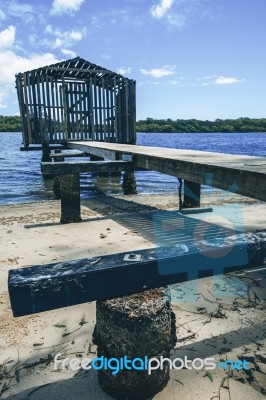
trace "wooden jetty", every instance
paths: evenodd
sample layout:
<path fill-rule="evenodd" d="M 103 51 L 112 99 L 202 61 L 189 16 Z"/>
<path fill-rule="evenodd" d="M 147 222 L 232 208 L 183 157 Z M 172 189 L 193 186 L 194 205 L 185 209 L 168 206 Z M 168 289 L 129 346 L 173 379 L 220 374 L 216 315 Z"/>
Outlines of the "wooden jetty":
<path fill-rule="evenodd" d="M 232 154 L 215 153 L 211 152 L 178 149 L 120 144 L 93 142 L 68 142 L 67 147 L 80 150 L 93 155 L 100 155 L 105 158 L 113 160 L 117 158 L 117 154 L 122 155 L 129 155 L 133 156 L 133 162 L 135 167 L 141 167 L 148 170 L 153 170 L 185 179 L 185 180 L 207 185 L 257 199 L 262 201 L 266 201 L 266 158 Z"/>
<path fill-rule="evenodd" d="M 125 156 L 131 155 L 131 164 L 124 165 L 124 192 L 128 194 L 135 192 L 134 179 L 134 168 L 141 168 L 157 171 L 178 177 L 180 184 L 179 188 L 180 208 L 200 207 L 200 185 L 204 184 L 260 200 L 266 202 L 266 162 L 264 158 L 186 150 L 140 146 L 136 146 L 136 104 L 135 81 L 78 57 L 72 59 L 22 73 L 16 74 L 16 85 L 22 120 L 24 150 L 42 149 L 42 172 L 44 176 L 67 175 L 75 194 L 74 204 L 78 205 L 79 201 L 75 196 L 79 196 L 79 173 L 98 170 L 102 172 L 121 170 L 122 164 L 118 162 Z M 76 166 L 62 163 L 64 157 L 80 156 L 81 152 L 91 158 L 83 164 L 79 161 Z M 68 148 L 76 151 L 71 154 L 65 153 L 61 156 L 60 151 Z M 184 198 L 181 200 L 181 190 L 182 180 L 184 180 Z M 60 220 L 68 221 L 66 216 Z M 68 197 L 74 198 L 69 191 Z M 74 220 L 80 220 L 77 214 Z M 80 211 L 77 206 L 76 214 Z M 89 166 L 90 161 L 95 162 Z"/>
<path fill-rule="evenodd" d="M 180 208 L 200 208 L 200 189 L 203 184 L 260 200 L 266 202 L 266 158 L 164 148 L 140 146 L 136 145 L 136 104 L 135 81 L 78 57 L 16 75 L 16 86 L 21 113 L 24 145 L 20 150 L 42 150 L 42 172 L 44 176 L 56 176 L 57 191 L 61 197 L 61 223 L 80 222 L 80 173 L 96 171 L 100 173 L 124 171 L 123 186 L 125 194 L 133 194 L 136 190 L 134 171 L 138 167 L 178 177 L 179 203 Z M 193 235 L 187 242 L 184 236 L 172 246 L 159 246 L 155 249 L 145 249 L 137 252 L 114 254 L 96 258 L 66 261 L 60 263 L 26 267 L 9 271 L 9 291 L 13 315 L 21 316 L 95 300 L 97 304 L 98 351 L 105 354 L 108 347 L 112 348 L 110 357 L 118 356 L 111 341 L 117 340 L 117 323 L 110 326 L 118 309 L 125 354 L 135 354 L 134 341 L 128 340 L 130 332 L 144 332 L 149 340 L 142 340 L 147 346 L 143 354 L 168 356 L 175 342 L 175 323 L 172 319 L 170 307 L 162 308 L 158 311 L 159 322 L 155 324 L 157 332 L 171 332 L 171 340 L 159 333 L 160 348 L 150 345 L 154 319 L 150 306 L 146 306 L 150 313 L 147 324 L 143 322 L 145 318 L 139 320 L 140 326 L 136 325 L 131 315 L 121 318 L 119 302 L 110 308 L 100 301 L 129 295 L 172 284 L 248 268 L 254 269 L 263 265 L 266 253 L 266 233 L 231 235 L 225 231 L 217 238 L 217 229 L 210 227 L 211 234 L 208 241 L 204 240 L 200 251 Z M 170 376 L 165 365 L 159 376 L 152 378 L 139 374 L 134 379 L 118 378 L 98 374 L 99 383 L 106 392 L 118 398 L 134 398 L 146 399 L 155 394 L 165 386 Z M 89 160 L 66 163 L 65 158 L 90 156 Z M 106 344 L 98 334 L 109 328 L 108 339 Z M 156 293 L 149 292 L 150 298 L 156 300 Z M 126 306 L 127 297 L 119 300 Z M 100 316 L 99 310 L 108 310 Z M 184 180 L 184 197 L 181 188 Z M 163 226 L 159 224 L 159 230 L 163 232 Z M 165 311 L 169 317 L 166 323 Z M 139 341 L 137 336 L 137 350 Z"/>

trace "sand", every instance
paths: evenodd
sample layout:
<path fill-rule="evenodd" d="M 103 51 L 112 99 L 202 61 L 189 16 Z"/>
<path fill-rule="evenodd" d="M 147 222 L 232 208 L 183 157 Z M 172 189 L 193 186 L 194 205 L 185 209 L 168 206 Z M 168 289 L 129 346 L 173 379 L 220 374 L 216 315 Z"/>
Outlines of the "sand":
<path fill-rule="evenodd" d="M 10 269 L 27 266 L 154 247 L 155 243 L 152 228 L 142 223 L 141 216 L 148 213 L 177 209 L 177 196 L 159 196 L 118 196 L 82 201 L 82 223 L 60 225 L 60 205 L 59 201 L 0 206 L 0 319 L 0 391 L 2 398 L 59 400 L 67 398 L 88 399 L 110 399 L 98 386 L 96 371 L 88 371 L 54 370 L 52 359 L 59 352 L 65 356 L 96 356 L 96 348 L 92 343 L 92 334 L 95 323 L 95 302 L 14 319 L 10 306 L 7 288 L 7 276 Z M 209 278 L 197 282 L 180 284 L 172 288 L 172 304 L 177 320 L 178 341 L 171 357 L 214 357 L 218 361 L 226 357 L 233 360 L 248 352 L 252 361 L 252 379 L 243 372 L 233 377 L 218 369 L 208 375 L 203 371 L 192 371 L 185 369 L 171 372 L 171 380 L 165 389 L 154 397 L 154 399 L 229 399 L 264 399 L 263 390 L 266 394 L 266 370 L 263 356 L 266 352 L 265 332 L 266 328 L 265 316 L 266 292 L 265 286 L 266 269 L 260 271 L 213 280 Z M 237 196 L 217 194 L 203 197 L 203 205 L 220 205 L 219 210 L 230 210 L 228 220 L 236 226 L 242 222 L 245 231 L 266 230 L 266 204 Z M 211 213 L 198 214 L 195 218 L 209 218 Z M 241 221 L 234 220 L 237 214 L 241 216 Z"/>

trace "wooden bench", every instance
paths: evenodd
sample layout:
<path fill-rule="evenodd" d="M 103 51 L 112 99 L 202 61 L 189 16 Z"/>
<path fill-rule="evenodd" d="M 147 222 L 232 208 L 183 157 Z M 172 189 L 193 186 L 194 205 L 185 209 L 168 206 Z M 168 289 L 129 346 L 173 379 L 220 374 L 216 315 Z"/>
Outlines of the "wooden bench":
<path fill-rule="evenodd" d="M 60 222 L 63 223 L 81 222 L 80 209 L 80 173 L 97 172 L 118 172 L 126 169 L 130 169 L 132 164 L 131 162 L 120 160 L 115 161 L 98 161 L 68 162 L 41 162 L 41 170 L 44 175 L 56 175 L 60 176 L 60 182 L 61 214 Z"/>

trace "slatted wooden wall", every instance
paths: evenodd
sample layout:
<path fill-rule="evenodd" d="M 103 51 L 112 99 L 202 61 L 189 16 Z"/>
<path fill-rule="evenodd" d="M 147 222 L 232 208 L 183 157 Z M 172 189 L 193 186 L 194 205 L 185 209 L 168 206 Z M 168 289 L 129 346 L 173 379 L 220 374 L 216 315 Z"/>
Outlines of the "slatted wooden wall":
<path fill-rule="evenodd" d="M 84 73 L 84 79 L 75 79 L 53 73 L 49 75 L 46 69 L 33 71 L 16 75 L 16 85 L 22 121 L 24 145 L 47 143 L 61 143 L 71 140 L 91 140 L 135 144 L 136 139 L 135 130 L 136 113 L 135 108 L 135 81 L 119 76 L 96 76 L 96 74 Z"/>

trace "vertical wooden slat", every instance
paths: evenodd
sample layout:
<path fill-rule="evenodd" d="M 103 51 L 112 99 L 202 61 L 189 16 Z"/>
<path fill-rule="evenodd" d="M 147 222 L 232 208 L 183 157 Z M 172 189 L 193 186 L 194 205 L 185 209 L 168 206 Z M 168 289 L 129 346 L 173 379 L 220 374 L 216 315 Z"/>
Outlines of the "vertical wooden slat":
<path fill-rule="evenodd" d="M 108 141 L 107 133 L 106 128 L 106 117 L 107 119 L 106 110 L 106 96 L 105 81 L 103 77 L 102 79 L 102 107 L 103 131 L 103 139 L 104 141 Z"/>
<path fill-rule="evenodd" d="M 51 115 L 50 100 L 50 89 L 49 80 L 48 76 L 45 77 L 46 89 L 47 106 L 48 124 L 48 132 L 50 140 L 51 140 L 54 142 L 55 140 L 52 129 L 52 125 L 51 121 L 52 119 Z"/>
<path fill-rule="evenodd" d="M 67 95 L 66 90 L 67 92 L 67 86 L 64 82 L 64 78 L 62 78 L 61 95 L 62 95 L 61 98 L 62 106 L 63 106 L 61 110 L 63 111 L 62 121 L 63 125 L 64 139 L 66 142 L 68 139 L 68 128 L 67 117 L 68 119 L 67 112 L 67 101 L 66 97 Z"/>
<path fill-rule="evenodd" d="M 57 141 L 60 139 L 57 132 L 56 112 L 55 103 L 55 91 L 53 77 L 50 77 L 51 98 L 51 105 L 52 123 L 52 129 L 55 140 Z"/>
<path fill-rule="evenodd" d="M 76 126 L 75 139 L 79 139 L 79 127 L 78 110 L 78 84 L 76 83 L 73 84 L 74 88 L 74 102 L 75 118 Z"/>
<path fill-rule="evenodd" d="M 25 102 L 25 109 L 26 119 L 27 129 L 28 143 L 31 144 L 32 144 L 32 139 L 31 128 L 29 112 L 28 96 L 27 87 L 27 74 L 25 73 L 23 73 L 24 94 Z"/>
<path fill-rule="evenodd" d="M 102 141 L 103 139 L 103 131 L 102 114 L 102 98 L 101 87 L 97 85 L 98 93 L 98 101 L 99 117 L 100 133 L 100 135 L 99 140 Z"/>
<path fill-rule="evenodd" d="M 57 80 L 56 78 L 54 82 L 55 92 L 55 97 L 56 111 L 57 127 L 59 138 L 62 139 L 61 129 L 60 118 L 60 105 L 59 98 L 60 94 L 59 90 L 59 85 Z"/>
<path fill-rule="evenodd" d="M 91 79 L 90 77 L 88 90 L 89 94 L 88 98 L 90 114 L 89 115 L 89 130 L 91 137 L 92 140 L 95 140 L 95 122 L 93 104 L 93 90 L 92 77 Z"/>
<path fill-rule="evenodd" d="M 110 119 L 111 133 L 111 141 L 114 142 L 115 140 L 115 117 L 114 102 L 115 88 L 112 87 L 114 81 L 110 80 L 110 88 L 111 106 L 111 110 L 110 115 L 111 121 Z"/>
<path fill-rule="evenodd" d="M 110 83 L 108 78 L 107 80 L 106 89 L 106 101 L 107 99 L 106 108 L 106 116 L 107 126 L 108 138 L 108 142 L 111 142 L 112 140 L 112 136 L 110 126 L 111 128 L 111 122 L 110 117 L 111 119 L 110 112 L 110 100 L 111 88 L 109 87 Z"/>
<path fill-rule="evenodd" d="M 88 100 L 88 96 L 87 87 L 85 83 L 82 84 L 83 91 L 83 95 L 82 93 L 83 98 L 82 102 L 83 114 L 83 135 L 84 139 L 88 140 L 88 123 L 89 113 Z"/>
<path fill-rule="evenodd" d="M 129 131 L 130 143 L 132 144 L 136 144 L 136 85 L 135 81 L 131 81 L 129 85 Z"/>
<path fill-rule="evenodd" d="M 125 84 L 125 100 L 124 98 L 125 104 L 125 120 L 126 138 L 126 143 L 128 143 L 130 142 L 129 131 L 129 98 L 128 83 L 128 79 L 126 79 Z"/>
<path fill-rule="evenodd" d="M 37 138 L 39 139 L 40 133 L 38 130 L 39 130 L 38 117 L 37 103 L 36 88 L 36 78 L 35 74 L 32 74 L 31 78 L 32 94 L 33 107 L 34 119 L 34 130 L 33 135 Z"/>
<path fill-rule="evenodd" d="M 94 106 L 95 124 L 95 136 L 94 140 L 99 140 L 98 135 L 99 128 L 98 125 L 98 103 L 97 92 L 97 88 L 95 82 L 95 77 L 94 79 L 93 89 L 94 91 Z"/>
<path fill-rule="evenodd" d="M 74 95 L 74 83 L 70 83 L 69 85 L 70 89 L 69 98 L 70 102 L 69 105 L 70 105 L 69 109 L 71 110 L 70 114 L 71 122 L 72 120 L 71 127 L 71 137 L 72 139 L 76 139 L 76 123 L 75 112 Z"/>
<path fill-rule="evenodd" d="M 23 95 L 22 80 L 22 75 L 20 74 L 19 73 L 16 77 L 16 85 L 19 103 L 20 113 L 22 117 L 22 130 L 23 142 L 25 146 L 28 146 L 29 142 L 28 141 L 27 130 L 25 116 L 24 109 L 25 107 Z"/>
<path fill-rule="evenodd" d="M 118 119 L 119 113 L 119 88 L 116 87 L 118 86 L 117 81 L 115 77 L 114 82 L 114 93 L 115 111 L 115 122 L 116 142 L 120 141 L 119 140 L 119 117 Z"/>
<path fill-rule="evenodd" d="M 41 90 L 40 77 L 38 74 L 36 77 L 37 99 L 38 97 L 38 111 L 39 125 L 41 140 L 42 143 L 43 141 L 43 124 L 42 111 L 42 107 Z"/>

